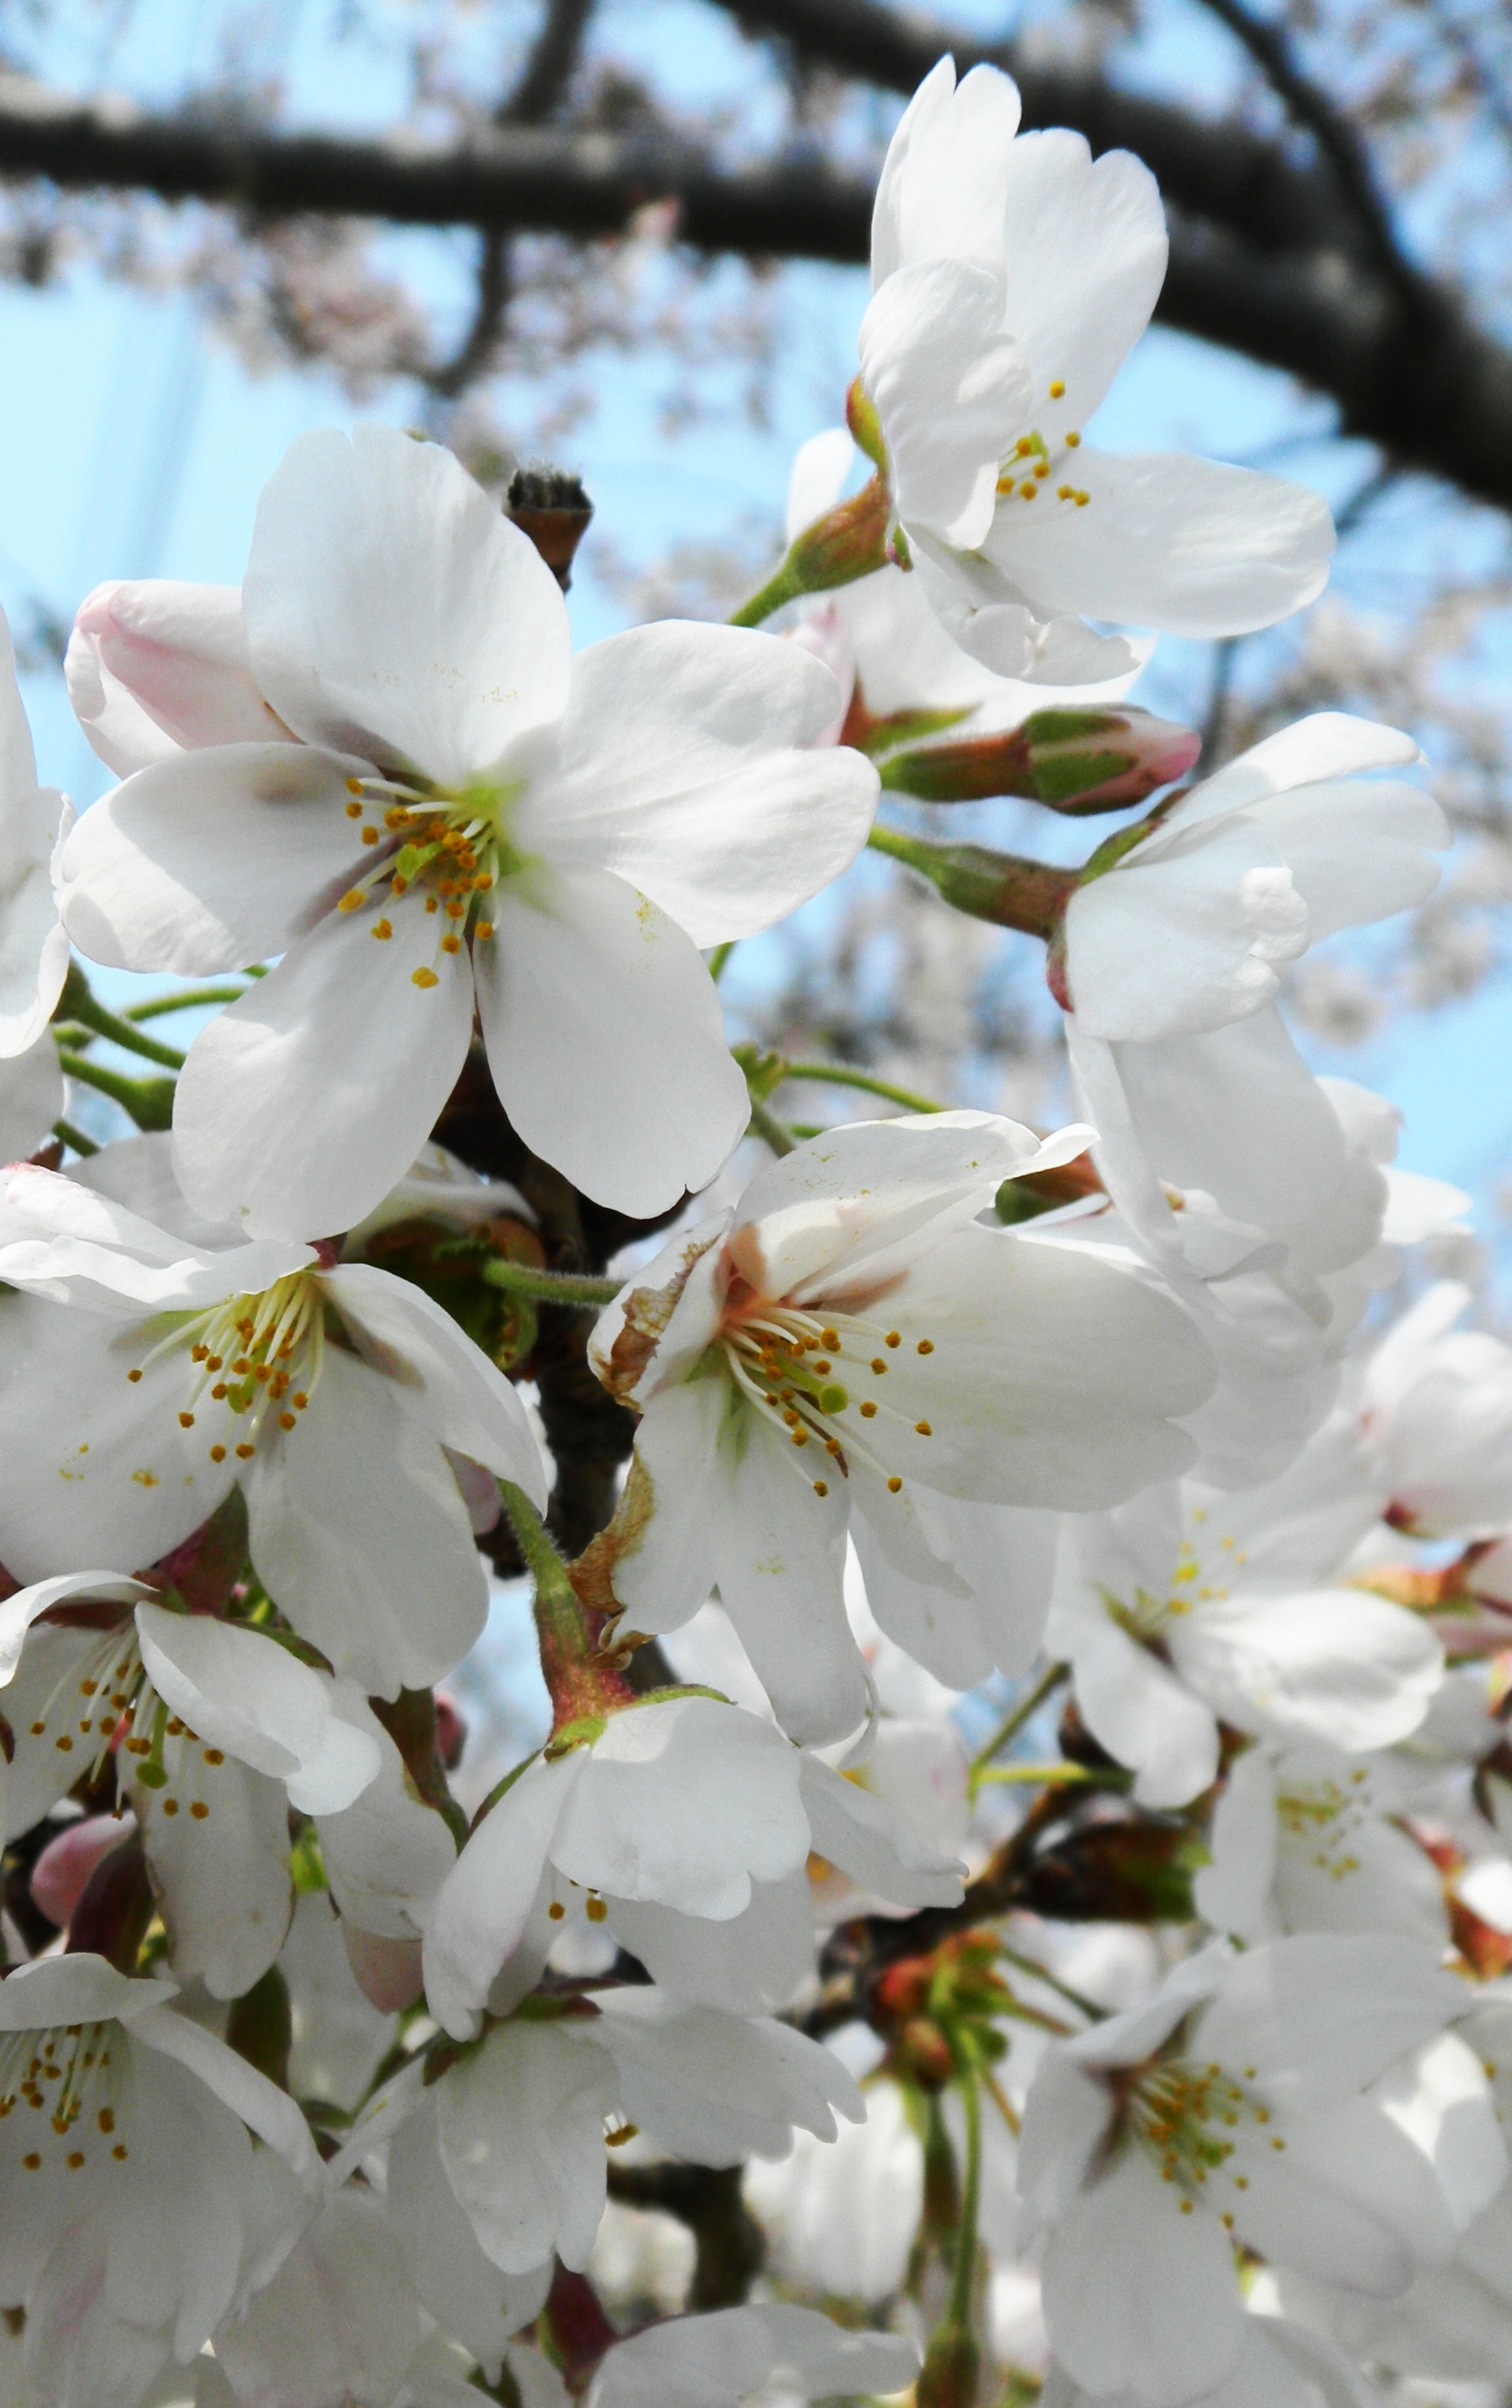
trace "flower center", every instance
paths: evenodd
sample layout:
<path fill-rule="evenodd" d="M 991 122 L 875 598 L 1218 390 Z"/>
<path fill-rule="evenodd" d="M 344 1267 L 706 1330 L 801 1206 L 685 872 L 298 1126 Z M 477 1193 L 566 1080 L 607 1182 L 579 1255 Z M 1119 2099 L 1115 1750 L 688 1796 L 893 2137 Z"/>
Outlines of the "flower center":
<path fill-rule="evenodd" d="M 0 2147 L 18 2157 L 22 2171 L 78 2171 L 93 2159 L 124 2161 L 129 2150 L 118 2133 L 126 2086 L 126 2054 L 120 2027 L 111 2021 L 12 2033 L 0 2040 L 0 2126 L 14 2114 L 19 2121 L 0 2134 Z"/>
<path fill-rule="evenodd" d="M 196 1370 L 178 1421 L 183 1429 L 194 1427 L 197 1407 L 206 1394 L 242 1425 L 243 1435 L 235 1443 L 235 1456 L 245 1461 L 255 1455 L 260 1440 L 274 1428 L 292 1432 L 319 1383 L 324 1354 L 323 1293 L 318 1274 L 304 1269 L 285 1275 L 264 1292 L 238 1294 L 180 1321 L 125 1376 L 134 1383 L 164 1354 L 187 1347 Z M 228 1446 L 218 1440 L 207 1448 L 212 1462 L 225 1460 Z"/>
<path fill-rule="evenodd" d="M 138 1709 L 146 1684 L 133 1619 L 110 1608 L 111 1621 L 79 1655 L 70 1653 L 50 1687 L 35 1699 L 31 1720 L 16 1724 L 17 1745 L 50 1746 L 62 1758 L 78 1757 L 77 1771 L 70 1768 L 70 1784 L 97 1774 L 121 1722 Z M 65 1606 L 52 1610 L 43 1622 L 68 1629 L 80 1627 L 82 1615 L 101 1609 Z M 128 1738 L 125 1745 L 137 1754 Z"/>
<path fill-rule="evenodd" d="M 342 896 L 336 909 L 349 913 L 381 898 L 398 902 L 413 894 L 435 925 L 435 957 L 459 954 L 464 942 L 488 942 L 495 933 L 490 898 L 501 884 L 524 873 L 533 865 L 509 840 L 510 808 L 524 790 L 523 779 L 499 784 L 479 781 L 460 793 L 425 793 L 386 778 L 349 778 L 347 816 L 361 821 L 361 841 L 383 850 L 371 874 Z M 411 971 L 412 982 L 423 988 L 440 982 L 435 961 Z M 392 920 L 380 913 L 369 930 L 375 940 L 389 941 L 393 934 Z"/>
<path fill-rule="evenodd" d="M 1278 1820 L 1287 1836 L 1305 1849 L 1308 1863 L 1340 1882 L 1360 1870 L 1360 1858 L 1351 1852 L 1351 1843 L 1372 1810 L 1365 1769 L 1360 1767 L 1350 1775 L 1348 1786 L 1329 1777 L 1277 1790 L 1276 1802 Z"/>
<path fill-rule="evenodd" d="M 1157 2165 L 1163 2180 L 1177 2187 L 1181 2211 L 1191 2214 L 1199 2200 L 1214 2205 L 1206 2188 L 1211 2179 L 1223 2175 L 1236 2151 L 1242 2126 L 1268 2127 L 1272 2112 L 1255 2093 L 1216 2062 L 1201 2066 L 1177 2057 L 1124 2071 L 1117 2086 L 1121 2097 L 1124 2130 Z M 1248 2186 L 1247 2175 L 1233 2172 L 1226 2177 L 1241 2192 Z M 1264 2134 L 1272 2150 L 1284 2150 L 1284 2140 Z M 1230 2229 L 1234 2219 L 1225 2212 L 1220 2220 Z"/>
<path fill-rule="evenodd" d="M 1002 463 L 996 491 L 1005 502 L 1033 503 L 1059 472 L 1053 496 L 1058 502 L 1077 509 L 1087 507 L 1091 495 L 1066 477 L 1071 456 L 1081 445 L 1081 433 L 1072 429 L 1048 440 L 1037 427 L 1020 437 L 1013 449 Z M 1056 378 L 1048 388 L 1049 400 L 1060 403 L 1065 395 L 1064 380 Z"/>
<path fill-rule="evenodd" d="M 1164 1628 L 1205 1604 L 1226 1601 L 1232 1595 L 1225 1577 L 1248 1560 L 1231 1535 L 1216 1540 L 1199 1527 L 1206 1519 L 1206 1508 L 1197 1507 L 1191 1514 L 1194 1529 L 1183 1543 L 1172 1574 L 1167 1593 L 1163 1597 L 1138 1586 L 1132 1601 L 1103 1591 L 1108 1612 L 1129 1634 L 1148 1645 L 1156 1645 Z"/>
<path fill-rule="evenodd" d="M 894 1496 L 904 1483 L 884 1458 L 887 1424 L 906 1424 L 921 1438 L 933 1436 L 932 1423 L 889 1404 L 881 1384 L 904 1340 L 903 1333 L 851 1312 L 818 1313 L 763 1297 L 736 1280 L 715 1343 L 742 1396 L 764 1417 L 780 1427 L 797 1451 L 814 1443 L 822 1447 L 834 1471 L 848 1479 L 852 1456 L 879 1473 Z M 927 1358 L 935 1353 L 932 1338 L 912 1339 L 914 1354 Z M 829 1494 L 827 1479 L 814 1476 L 810 1484 L 820 1498 Z"/>

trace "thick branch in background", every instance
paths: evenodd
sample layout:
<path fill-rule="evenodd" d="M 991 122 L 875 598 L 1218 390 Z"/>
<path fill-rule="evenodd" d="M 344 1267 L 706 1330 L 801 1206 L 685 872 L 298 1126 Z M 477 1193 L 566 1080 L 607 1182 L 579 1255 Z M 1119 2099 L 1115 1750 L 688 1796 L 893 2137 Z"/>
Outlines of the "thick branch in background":
<path fill-rule="evenodd" d="M 1098 150 L 1127 144 L 1148 160 L 1172 204 L 1172 265 L 1158 313 L 1163 322 L 1288 371 L 1337 406 L 1342 432 L 1376 442 L 1399 465 L 1440 475 L 1478 499 L 1512 507 L 1512 354 L 1476 325 L 1458 293 L 1415 278 L 1409 291 L 1373 262 L 1372 239 L 1337 177 L 1241 124 L 1206 119 L 1129 94 L 1081 70 L 1024 70 L 1026 122 L 1077 125 Z M 540 231 L 585 240 L 620 235 L 649 202 L 676 199 L 680 238 L 699 251 L 857 264 L 867 256 L 870 186 L 807 160 L 732 173 L 679 140 L 501 124 L 448 150 L 256 131 L 236 125 L 140 115 L 117 104 L 90 106 L 12 78 L 0 82 L 0 175 L 47 179 L 64 189 L 135 191 L 229 206 L 255 219 L 317 213 L 499 233 Z M 850 0 L 759 0 L 742 18 L 866 80 L 906 90 L 932 63 L 949 32 Z"/>

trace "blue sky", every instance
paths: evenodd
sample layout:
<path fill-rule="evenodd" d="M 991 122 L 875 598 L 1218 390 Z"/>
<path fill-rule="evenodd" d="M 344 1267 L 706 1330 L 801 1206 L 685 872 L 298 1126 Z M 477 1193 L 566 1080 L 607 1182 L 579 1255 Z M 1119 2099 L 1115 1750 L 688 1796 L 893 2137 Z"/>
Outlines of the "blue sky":
<path fill-rule="evenodd" d="M 36 599 L 65 622 L 87 588 L 107 574 L 237 580 L 261 484 L 297 432 L 359 414 L 328 378 L 278 372 L 254 378 L 202 326 L 190 302 L 110 285 L 83 269 L 48 291 L 0 286 L 0 595 L 13 614 Z M 777 284 L 780 363 L 771 424 L 756 429 L 729 407 L 669 437 L 658 421 L 663 370 L 654 360 L 607 360 L 592 374 L 597 408 L 562 448 L 595 496 L 600 530 L 622 555 L 649 561 L 681 537 L 713 536 L 779 510 L 794 445 L 838 415 L 866 286 L 861 272 L 795 267 Z M 1157 329 L 1136 353 L 1098 421 L 1099 439 L 1118 448 L 1188 448 L 1283 466 L 1342 501 L 1374 465 L 1365 449 L 1331 441 L 1327 409 L 1301 398 L 1286 380 Z M 1498 978 L 1468 1002 L 1392 1025 L 1370 1044 L 1319 1063 L 1377 1086 L 1407 1111 L 1402 1160 L 1493 1195 L 1512 1155 L 1512 982 Z M 36 63 L 56 80 L 83 88 L 121 82 L 149 101 L 209 79 L 231 15 L 187 0 L 154 0 L 150 8 L 66 11 Z M 292 113 L 378 126 L 390 117 L 402 84 L 397 53 L 357 42 L 334 47 L 328 13 L 310 0 L 265 0 L 242 46 L 259 69 L 288 74 Z M 1389 613 L 1410 597 L 1434 562 L 1489 566 L 1505 543 L 1502 523 L 1419 484 L 1400 492 L 1340 571 L 1347 591 Z M 717 12 L 692 0 L 653 9 L 611 0 L 608 20 L 620 53 L 642 51 L 661 88 L 747 107 L 741 131 L 758 145 L 763 129 L 750 58 Z M 1219 100 L 1230 63 L 1208 20 L 1170 10 L 1132 71 Z M 106 781 L 70 720 L 59 679 L 42 672 L 26 680 L 42 774 L 89 801 Z M 467 237 L 394 236 L 391 251 L 442 308 L 464 307 Z M 1178 645 L 1159 654 L 1141 697 L 1161 708 L 1198 694 L 1201 664 Z M 623 623 L 620 605 L 592 577 L 592 548 L 571 601 L 578 639 L 589 641 Z M 417 414 L 414 394 L 394 389 L 368 411 L 405 422 Z M 504 388 L 506 423 L 529 418 L 530 393 Z M 959 8 L 961 22 L 988 22 L 981 5 Z M 492 20 L 485 9 L 473 22 L 482 44 Z"/>

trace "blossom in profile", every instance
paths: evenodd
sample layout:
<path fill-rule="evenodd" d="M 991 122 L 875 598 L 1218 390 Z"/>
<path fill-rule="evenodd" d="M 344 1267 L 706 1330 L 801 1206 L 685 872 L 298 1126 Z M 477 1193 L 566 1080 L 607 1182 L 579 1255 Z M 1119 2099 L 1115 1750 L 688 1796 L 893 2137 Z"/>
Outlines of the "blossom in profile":
<path fill-rule="evenodd" d="M 996 68 L 977 66 L 958 85 L 948 57 L 921 83 L 892 137 L 873 208 L 872 299 L 860 331 L 861 381 L 881 424 L 896 510 L 920 582 L 954 640 L 1000 675 L 1064 684 L 1103 680 L 1132 668 L 1136 656 L 1123 638 L 1096 635 L 1089 619 L 1205 638 L 1255 631 L 1304 606 L 1322 589 L 1334 540 L 1329 510 L 1317 494 L 1277 478 L 1183 454 L 1110 455 L 1084 440 L 1084 431 L 1148 322 L 1165 275 L 1168 244 L 1158 188 L 1146 166 L 1125 150 L 1093 158 L 1084 137 L 1063 128 L 1021 135 L 1018 87 Z"/>

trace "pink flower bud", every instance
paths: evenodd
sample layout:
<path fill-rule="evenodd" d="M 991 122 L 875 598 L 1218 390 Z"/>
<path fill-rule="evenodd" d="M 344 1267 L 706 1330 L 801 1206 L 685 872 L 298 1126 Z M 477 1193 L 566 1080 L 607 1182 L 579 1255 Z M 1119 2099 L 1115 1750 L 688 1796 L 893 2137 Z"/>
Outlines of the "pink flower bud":
<path fill-rule="evenodd" d="M 33 1868 L 30 1884 L 31 1897 L 41 1913 L 59 1928 L 65 1928 L 97 1865 L 136 1828 L 134 1817 L 105 1814 L 86 1817 L 68 1825 L 42 1850 Z"/>

